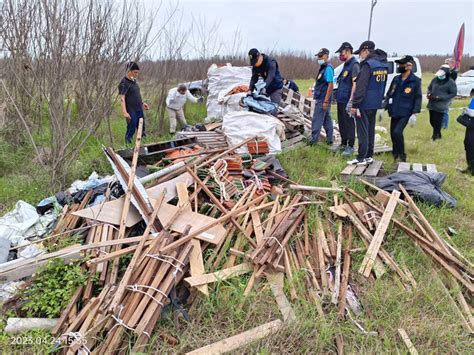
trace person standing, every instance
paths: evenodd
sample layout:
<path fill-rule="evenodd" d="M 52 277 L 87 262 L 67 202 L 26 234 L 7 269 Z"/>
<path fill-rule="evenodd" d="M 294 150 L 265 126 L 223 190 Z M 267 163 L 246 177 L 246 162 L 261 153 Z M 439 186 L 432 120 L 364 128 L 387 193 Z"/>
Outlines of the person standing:
<path fill-rule="evenodd" d="M 204 101 L 202 97 L 198 98 L 194 97 L 188 90 L 186 85 L 180 84 L 178 87 L 170 89 L 167 96 L 166 101 L 166 105 L 170 123 L 170 134 L 176 134 L 177 123 L 179 122 L 183 128 L 187 123 L 184 113 L 183 108 L 186 102 L 189 101 L 195 103 Z"/>
<path fill-rule="evenodd" d="M 330 113 L 332 92 L 333 92 L 334 71 L 333 67 L 329 62 L 329 50 L 322 47 L 316 55 L 318 59 L 318 64 L 320 65 L 313 94 L 313 98 L 315 101 L 314 111 L 312 121 L 312 131 L 311 144 L 317 144 L 322 127 L 324 127 L 326 134 L 326 141 L 328 145 L 333 145 L 333 125 Z"/>
<path fill-rule="evenodd" d="M 403 162 L 407 159 L 405 151 L 404 138 L 403 132 L 409 120 L 416 121 L 416 114 L 420 112 L 421 108 L 422 98 L 421 81 L 412 71 L 414 64 L 414 57 L 407 55 L 394 62 L 398 64 L 397 72 L 401 75 L 394 77 L 386 96 L 385 100 L 389 115 L 391 118 L 390 132 L 393 148 L 392 152 L 394 159 Z"/>
<path fill-rule="evenodd" d="M 344 41 L 336 52 L 339 53 L 339 58 L 344 64 L 341 72 L 337 80 L 338 86 L 336 93 L 337 111 L 339 130 L 341 137 L 341 145 L 337 148 L 342 151 L 342 155 L 349 157 L 354 153 L 355 133 L 355 120 L 350 114 L 350 108 L 352 105 L 352 96 L 355 89 L 355 80 L 359 72 L 360 67 L 358 61 L 353 55 L 353 48 L 351 44 Z"/>
<path fill-rule="evenodd" d="M 131 143 L 136 130 L 138 129 L 139 119 L 143 117 L 143 131 L 142 136 L 145 137 L 145 118 L 143 109 L 148 110 L 149 108 L 149 104 L 143 102 L 141 96 L 140 89 L 136 81 L 140 71 L 138 64 L 134 62 L 129 62 L 127 65 L 127 72 L 125 77 L 121 81 L 118 87 L 122 113 L 125 118 L 127 123 L 127 127 L 125 136 L 125 140 L 127 144 Z"/>
<path fill-rule="evenodd" d="M 474 98 L 472 98 L 470 103 L 468 107 L 464 109 L 463 114 L 458 117 L 457 120 L 459 123 L 466 127 L 466 131 L 464 141 L 464 145 L 466 153 L 467 168 L 461 171 L 462 173 L 469 174 L 474 176 Z"/>
<path fill-rule="evenodd" d="M 284 87 L 285 87 L 289 89 L 294 91 L 295 92 L 299 93 L 299 88 L 295 81 L 284 78 L 283 77 L 283 81 Z"/>
<path fill-rule="evenodd" d="M 360 71 L 356 79 L 356 86 L 353 97 L 352 103 L 351 114 L 356 117 L 356 124 L 358 140 L 359 145 L 357 158 L 347 162 L 348 164 L 367 165 L 373 162 L 375 131 L 376 114 L 378 109 L 382 108 L 382 103 L 384 95 L 388 72 L 387 59 L 387 53 L 380 49 L 375 49 L 375 43 L 371 41 L 364 41 L 359 48 L 354 54 L 358 54 L 361 60 L 360 65 Z"/>
<path fill-rule="evenodd" d="M 446 58 L 444 64 L 445 64 L 449 66 L 450 72 L 450 76 L 455 82 L 458 76 L 457 70 L 455 68 L 455 60 L 452 58 Z M 443 115 L 442 127 L 443 129 L 447 129 L 449 125 L 449 107 L 451 103 L 451 100 L 448 107 L 448 109 Z"/>
<path fill-rule="evenodd" d="M 255 85 L 258 81 L 259 77 L 262 77 L 265 82 L 265 86 L 262 93 L 268 96 L 272 102 L 279 104 L 281 100 L 282 96 L 283 81 L 279 69 L 277 61 L 272 57 L 259 52 L 257 48 L 252 48 L 248 53 L 252 70 L 252 74 L 249 86 L 248 94 L 251 94 L 255 89 Z"/>
<path fill-rule="evenodd" d="M 432 140 L 434 141 L 442 138 L 441 130 L 442 126 L 443 115 L 448 110 L 450 101 L 456 96 L 457 90 L 456 84 L 450 75 L 450 70 L 448 65 L 442 65 L 439 70 L 435 74 L 435 76 L 429 85 L 427 91 L 427 97 L 429 101 L 427 107 L 429 111 L 430 119 L 430 123 L 433 128 Z"/>

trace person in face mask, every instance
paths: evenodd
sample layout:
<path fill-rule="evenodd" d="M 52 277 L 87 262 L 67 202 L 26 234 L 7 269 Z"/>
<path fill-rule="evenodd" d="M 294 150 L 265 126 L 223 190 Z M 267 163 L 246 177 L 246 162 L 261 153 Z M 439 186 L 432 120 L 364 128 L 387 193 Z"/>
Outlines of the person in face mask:
<path fill-rule="evenodd" d="M 435 76 L 429 85 L 427 91 L 427 97 L 429 101 L 427 107 L 429 111 L 430 119 L 430 123 L 433 129 L 432 138 L 433 141 L 442 138 L 441 131 L 443 117 L 444 113 L 448 111 L 450 101 L 456 96 L 457 88 L 455 81 L 450 77 L 450 70 L 448 65 L 442 65 L 435 74 Z"/>
<path fill-rule="evenodd" d="M 143 102 L 141 96 L 140 89 L 136 81 L 140 71 L 138 64 L 134 62 L 129 62 L 127 65 L 127 72 L 125 77 L 121 81 L 118 87 L 121 104 L 122 113 L 127 123 L 127 128 L 125 138 L 126 143 L 131 143 L 133 137 L 138 127 L 140 117 L 141 118 L 145 119 L 143 109 L 148 110 L 149 108 L 149 104 Z M 142 136 L 145 137 L 145 121 L 143 121 L 143 131 Z"/>
<path fill-rule="evenodd" d="M 319 69 L 316 79 L 316 83 L 314 88 L 313 97 L 315 101 L 315 105 L 312 122 L 312 131 L 311 144 L 317 144 L 322 127 L 324 127 L 326 134 L 326 141 L 328 145 L 333 145 L 333 124 L 330 114 L 331 98 L 333 89 L 334 71 L 333 67 L 329 62 L 329 49 L 323 48 L 315 55 L 318 59 Z"/>
<path fill-rule="evenodd" d="M 336 52 L 339 53 L 339 58 L 344 64 L 341 72 L 337 79 L 338 87 L 336 92 L 337 110 L 338 121 L 341 138 L 341 145 L 337 148 L 341 151 L 343 156 L 351 157 L 354 152 L 355 134 L 355 120 L 350 114 L 350 109 L 352 105 L 352 98 L 355 88 L 355 80 L 359 72 L 360 67 L 358 61 L 353 55 L 353 48 L 350 43 L 344 41 Z"/>
<path fill-rule="evenodd" d="M 400 74 L 394 78 L 386 95 L 384 107 L 387 108 L 391 120 L 390 131 L 393 147 L 392 153 L 395 161 L 405 162 L 407 158 L 405 151 L 404 139 L 403 132 L 409 120 L 416 121 L 416 114 L 420 112 L 421 108 L 422 98 L 421 81 L 412 71 L 414 64 L 414 57 L 407 55 L 394 62 L 398 64 L 397 70 Z"/>
<path fill-rule="evenodd" d="M 194 103 L 201 102 L 203 101 L 203 97 L 197 98 L 192 95 L 184 84 L 180 84 L 177 88 L 170 89 L 167 96 L 166 101 L 167 110 L 170 122 L 170 134 L 174 134 L 176 132 L 177 122 L 178 122 L 184 127 L 187 123 L 184 113 L 183 108 L 185 104 L 188 100 Z"/>

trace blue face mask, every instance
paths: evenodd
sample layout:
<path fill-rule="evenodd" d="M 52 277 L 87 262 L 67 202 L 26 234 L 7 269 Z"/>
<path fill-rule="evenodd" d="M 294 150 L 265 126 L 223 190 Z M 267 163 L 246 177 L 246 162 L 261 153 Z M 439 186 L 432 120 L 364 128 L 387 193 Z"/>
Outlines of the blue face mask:
<path fill-rule="evenodd" d="M 321 65 L 325 63 L 324 59 L 318 59 L 318 64 Z"/>
<path fill-rule="evenodd" d="M 442 76 L 438 76 L 436 77 L 440 80 L 444 80 L 446 77 L 446 75 L 440 75 Z"/>

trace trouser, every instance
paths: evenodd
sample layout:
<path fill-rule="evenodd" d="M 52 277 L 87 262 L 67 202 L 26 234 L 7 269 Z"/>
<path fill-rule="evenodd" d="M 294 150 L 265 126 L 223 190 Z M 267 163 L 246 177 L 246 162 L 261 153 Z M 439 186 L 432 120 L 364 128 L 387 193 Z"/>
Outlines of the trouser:
<path fill-rule="evenodd" d="M 133 137 L 138 128 L 140 118 L 143 118 L 142 138 L 146 136 L 145 129 L 145 117 L 143 111 L 131 111 L 133 112 L 128 112 L 130 116 L 130 122 L 127 123 L 127 128 L 125 136 L 125 139 L 126 143 L 131 143 Z"/>
<path fill-rule="evenodd" d="M 373 156 L 374 152 L 375 129 L 376 115 L 377 109 L 369 109 L 367 110 L 360 110 L 361 116 L 356 118 L 356 122 L 358 141 L 358 154 L 357 159 L 360 161 Z"/>
<path fill-rule="evenodd" d="M 354 147 L 355 139 L 355 122 L 354 118 L 347 113 L 346 108 L 347 103 L 337 103 L 337 114 L 338 118 L 339 130 L 341 137 L 341 145 L 344 146 Z"/>
<path fill-rule="evenodd" d="M 429 113 L 430 119 L 430 123 L 433 129 L 432 139 L 434 140 L 442 138 L 441 131 L 442 126 L 443 112 L 441 112 L 430 110 Z"/>
<path fill-rule="evenodd" d="M 327 111 L 324 111 L 323 106 L 323 100 L 316 102 L 313 115 L 312 124 L 312 134 L 311 143 L 317 143 L 321 132 L 321 128 L 324 127 L 326 134 L 326 140 L 328 144 L 333 144 L 333 123 L 331 118 L 330 113 L 331 106 L 329 104 Z"/>
<path fill-rule="evenodd" d="M 390 131 L 393 147 L 392 153 L 395 157 L 406 158 L 405 152 L 404 141 L 404 137 L 403 132 L 409 120 L 409 117 L 392 117 L 391 120 Z"/>
<path fill-rule="evenodd" d="M 170 127 L 169 132 L 173 135 L 176 131 L 178 121 L 181 126 L 183 126 L 187 125 L 186 119 L 182 108 L 178 110 L 172 109 L 168 107 L 167 108 L 168 115 L 169 117 Z"/>
<path fill-rule="evenodd" d="M 442 126 L 442 128 L 447 129 L 449 125 L 449 112 L 447 111 L 443 113 Z"/>
<path fill-rule="evenodd" d="M 281 101 L 282 97 L 282 89 L 279 89 L 269 94 L 270 101 L 279 105 Z M 273 112 L 272 110 L 272 115 L 276 116 L 278 113 L 278 106 Z"/>
<path fill-rule="evenodd" d="M 466 152 L 466 157 L 468 168 L 473 174 L 474 172 L 474 129 L 472 128 L 468 128 L 467 127 L 464 141 L 464 145 Z"/>

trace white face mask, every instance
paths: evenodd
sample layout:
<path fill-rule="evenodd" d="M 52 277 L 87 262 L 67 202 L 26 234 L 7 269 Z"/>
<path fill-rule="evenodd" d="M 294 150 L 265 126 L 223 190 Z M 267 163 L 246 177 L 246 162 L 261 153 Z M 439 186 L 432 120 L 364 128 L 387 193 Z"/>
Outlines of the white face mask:
<path fill-rule="evenodd" d="M 321 65 L 325 63 L 324 59 L 318 59 L 318 64 Z"/>

